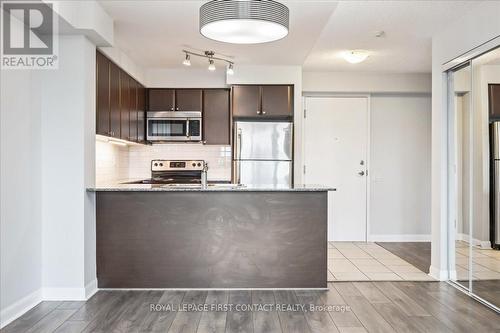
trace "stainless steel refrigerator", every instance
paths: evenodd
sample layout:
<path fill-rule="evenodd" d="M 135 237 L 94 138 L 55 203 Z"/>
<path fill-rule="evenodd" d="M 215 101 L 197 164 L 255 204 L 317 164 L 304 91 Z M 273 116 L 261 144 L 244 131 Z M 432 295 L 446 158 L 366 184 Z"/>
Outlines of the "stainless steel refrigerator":
<path fill-rule="evenodd" d="M 236 183 L 252 186 L 290 187 L 292 185 L 293 171 L 293 122 L 274 122 L 236 121 L 234 128 L 233 178 Z"/>
<path fill-rule="evenodd" d="M 492 160 L 493 173 L 493 177 L 492 184 L 494 188 L 493 195 L 493 219 L 491 225 L 493 228 L 492 238 L 493 246 L 497 248 L 500 246 L 500 122 L 495 122 L 491 125 L 492 127 L 492 138 L 491 142 L 492 146 L 491 149 L 493 161 Z"/>

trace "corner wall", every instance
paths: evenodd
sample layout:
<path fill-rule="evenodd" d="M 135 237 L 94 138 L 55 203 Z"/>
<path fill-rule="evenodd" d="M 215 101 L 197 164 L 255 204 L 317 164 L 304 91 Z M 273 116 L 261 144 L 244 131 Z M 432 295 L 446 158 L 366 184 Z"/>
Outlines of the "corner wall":
<path fill-rule="evenodd" d="M 95 216 L 95 209 L 93 195 L 86 192 L 86 187 L 94 185 L 95 105 L 95 47 L 85 36 L 76 36 L 61 36 L 59 42 L 59 66 L 57 70 L 41 72 L 38 77 L 41 89 L 42 144 L 41 163 L 42 197 L 42 269 L 43 300 L 86 300 L 85 287 L 95 279 Z"/>

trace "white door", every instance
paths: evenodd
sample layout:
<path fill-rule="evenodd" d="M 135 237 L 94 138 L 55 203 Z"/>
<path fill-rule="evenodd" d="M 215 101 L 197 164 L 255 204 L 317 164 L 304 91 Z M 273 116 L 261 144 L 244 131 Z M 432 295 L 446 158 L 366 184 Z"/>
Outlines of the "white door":
<path fill-rule="evenodd" d="M 366 241 L 367 233 L 367 169 L 368 123 L 368 97 L 307 97 L 305 101 L 306 115 L 304 127 L 304 149 L 305 167 L 304 182 L 308 184 L 322 184 L 335 187 L 338 191 L 329 193 L 328 235 L 329 241 Z"/>

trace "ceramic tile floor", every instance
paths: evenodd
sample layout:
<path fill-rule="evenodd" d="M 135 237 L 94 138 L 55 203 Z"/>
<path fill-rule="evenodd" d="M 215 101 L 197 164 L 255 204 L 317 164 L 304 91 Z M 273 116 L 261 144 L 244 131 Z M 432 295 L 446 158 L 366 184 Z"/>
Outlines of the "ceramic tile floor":
<path fill-rule="evenodd" d="M 434 279 L 414 266 L 376 244 L 368 242 L 328 242 L 328 281 L 434 281 Z"/>
<path fill-rule="evenodd" d="M 472 261 L 473 269 L 472 280 L 500 280 L 500 251 L 489 249 L 483 249 L 476 247 L 472 247 Z M 456 262 L 457 280 L 461 281 L 469 279 L 469 269 L 470 263 L 469 261 L 470 255 L 468 243 L 463 241 L 456 241 L 455 248 L 456 255 L 455 258 Z"/>

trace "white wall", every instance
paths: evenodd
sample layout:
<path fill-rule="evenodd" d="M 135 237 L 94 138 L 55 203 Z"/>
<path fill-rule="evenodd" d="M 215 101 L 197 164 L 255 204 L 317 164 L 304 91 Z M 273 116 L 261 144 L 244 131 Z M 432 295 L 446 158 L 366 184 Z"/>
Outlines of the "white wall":
<path fill-rule="evenodd" d="M 442 64 L 460 56 L 472 49 L 500 35 L 500 22 L 498 18 L 500 14 L 500 2 L 483 1 L 478 3 L 467 15 L 456 20 L 453 24 L 449 24 L 446 29 L 433 37 L 432 46 L 432 191 L 432 254 L 430 274 L 439 279 L 448 279 L 447 249 L 448 216 L 447 212 L 448 202 L 447 193 L 448 189 L 447 154 L 447 121 L 446 78 L 442 69 Z"/>
<path fill-rule="evenodd" d="M 148 87 L 146 76 L 144 68 L 136 63 L 122 51 L 115 47 L 99 47 L 98 49 L 116 64 L 123 70 L 144 86 Z"/>
<path fill-rule="evenodd" d="M 384 93 L 430 93 L 431 89 L 431 75 L 426 73 L 422 74 L 405 73 L 401 74 L 387 73 L 380 73 L 338 72 L 303 72 L 303 92 L 335 92 L 358 93 L 367 93 L 371 92 Z"/>
<path fill-rule="evenodd" d="M 182 67 L 184 68 L 174 68 L 170 69 L 166 68 L 148 68 L 145 72 L 145 78 L 148 88 L 165 88 L 169 87 L 176 88 L 227 88 L 226 81 L 225 69 L 218 67 L 216 71 L 211 72 L 204 68 Z"/>
<path fill-rule="evenodd" d="M 59 69 L 40 73 L 42 129 L 41 140 L 42 150 L 41 154 L 42 204 L 42 272 L 43 299 L 86 299 L 85 287 L 95 280 L 95 233 L 95 208 L 93 195 L 86 192 L 86 187 L 94 185 L 95 99 L 95 47 L 85 36 L 61 36 L 59 42 Z"/>
<path fill-rule="evenodd" d="M 294 176 L 294 180 L 296 184 L 302 183 L 303 178 L 302 167 L 303 169 L 302 145 L 303 123 L 302 86 L 302 70 L 300 66 L 238 66 L 235 70 L 234 75 L 227 75 L 227 84 L 294 84 Z"/>
<path fill-rule="evenodd" d="M 431 113 L 431 98 L 427 95 L 372 95 L 371 100 L 371 129 L 370 170 L 371 174 L 370 195 L 370 217 L 369 241 L 407 241 L 430 240 L 430 199 Z"/>
<path fill-rule="evenodd" d="M 40 115 L 36 105 L 39 97 L 36 90 L 32 90 L 33 74 L 31 70 L 2 70 L 0 76 L 1 81 L 0 112 L 0 162 L 0 186 L 1 190 L 0 225 L 0 328 L 40 301 L 41 277 L 41 229 L 41 209 L 40 154 Z"/>

